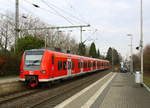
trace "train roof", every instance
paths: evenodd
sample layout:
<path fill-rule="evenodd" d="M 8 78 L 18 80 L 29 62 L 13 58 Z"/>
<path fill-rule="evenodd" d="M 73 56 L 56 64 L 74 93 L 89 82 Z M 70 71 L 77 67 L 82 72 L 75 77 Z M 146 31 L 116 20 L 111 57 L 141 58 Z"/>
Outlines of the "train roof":
<path fill-rule="evenodd" d="M 98 60 L 106 62 L 110 62 L 107 60 L 106 60 L 95 58 L 83 56 L 78 55 L 69 53 L 64 52 L 66 51 L 59 52 L 61 51 L 55 51 L 54 48 L 48 48 L 44 49 L 46 48 L 42 48 L 40 49 L 33 49 L 27 50 L 24 52 L 33 51 L 44 51 L 48 50 L 48 51 L 57 53 L 58 54 L 62 54 L 62 53 L 67 56 L 75 57 L 81 59 L 81 58 L 84 59 L 89 59 L 90 61 L 90 59 L 94 60 Z"/>

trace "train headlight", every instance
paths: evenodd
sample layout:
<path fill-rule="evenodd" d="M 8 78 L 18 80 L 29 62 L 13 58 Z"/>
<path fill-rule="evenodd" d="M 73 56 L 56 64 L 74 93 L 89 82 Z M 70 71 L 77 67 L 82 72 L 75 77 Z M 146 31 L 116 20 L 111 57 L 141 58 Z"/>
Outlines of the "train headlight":
<path fill-rule="evenodd" d="M 20 71 L 20 73 L 23 73 L 25 71 Z"/>
<path fill-rule="evenodd" d="M 39 71 L 43 74 L 47 72 L 44 70 Z"/>

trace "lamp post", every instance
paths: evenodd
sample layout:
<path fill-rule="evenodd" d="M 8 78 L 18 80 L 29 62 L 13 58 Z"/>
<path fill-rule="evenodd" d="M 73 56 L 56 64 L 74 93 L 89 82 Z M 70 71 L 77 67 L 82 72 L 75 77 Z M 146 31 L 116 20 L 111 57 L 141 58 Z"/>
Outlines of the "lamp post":
<path fill-rule="evenodd" d="M 143 84 L 143 2 L 144 1 L 140 0 L 140 9 L 141 7 L 140 12 L 140 48 L 141 62 L 141 87 Z"/>
<path fill-rule="evenodd" d="M 132 57 L 133 53 L 133 47 L 132 49 L 133 44 L 132 46 L 133 39 L 133 35 L 131 34 L 127 34 L 128 37 L 129 35 L 131 40 L 130 47 L 130 54 L 131 52 L 130 61 L 130 71 L 132 74 L 133 70 L 133 55 Z"/>

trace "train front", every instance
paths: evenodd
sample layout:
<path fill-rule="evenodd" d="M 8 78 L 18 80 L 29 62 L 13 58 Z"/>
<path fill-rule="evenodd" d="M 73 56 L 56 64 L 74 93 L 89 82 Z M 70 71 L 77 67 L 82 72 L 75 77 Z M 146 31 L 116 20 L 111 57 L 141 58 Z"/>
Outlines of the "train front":
<path fill-rule="evenodd" d="M 20 68 L 20 79 L 21 81 L 25 81 L 25 82 L 28 86 L 33 87 L 37 86 L 39 82 L 39 78 L 42 77 L 43 74 L 45 77 L 46 72 L 46 68 L 45 70 L 43 65 L 42 67 L 43 57 L 44 59 L 43 55 L 44 57 L 44 50 L 27 50 L 23 55 Z"/>

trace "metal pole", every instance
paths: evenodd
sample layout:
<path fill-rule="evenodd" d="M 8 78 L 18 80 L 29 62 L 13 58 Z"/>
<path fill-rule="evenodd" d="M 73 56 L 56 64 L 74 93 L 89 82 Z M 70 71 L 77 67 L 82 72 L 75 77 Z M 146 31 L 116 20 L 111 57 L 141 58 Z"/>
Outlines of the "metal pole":
<path fill-rule="evenodd" d="M 113 68 L 114 62 L 113 64 L 114 59 L 114 55 L 113 52 L 114 54 L 113 49 L 112 47 L 112 71 L 113 73 Z"/>
<path fill-rule="evenodd" d="M 143 83 L 143 4 L 142 0 L 140 2 L 141 6 L 140 15 L 141 13 L 140 24 L 140 31 L 141 29 L 140 34 L 140 38 L 141 36 L 140 42 L 141 52 L 140 50 L 141 54 L 141 86 Z"/>
<path fill-rule="evenodd" d="M 16 43 L 19 37 L 19 0 L 16 0 L 16 4 L 15 17 L 15 39 L 14 52 L 16 52 Z"/>
<path fill-rule="evenodd" d="M 82 25 L 80 28 L 80 43 L 82 43 Z"/>
<path fill-rule="evenodd" d="M 45 37 L 45 50 L 47 46 L 47 35 L 49 34 L 46 34 Z"/>
<path fill-rule="evenodd" d="M 59 40 L 59 28 L 57 28 L 57 38 L 58 40 L 57 41 Z M 59 48 L 59 44 L 61 43 L 57 42 L 57 45 L 58 46 L 55 46 Z"/>
<path fill-rule="evenodd" d="M 133 40 L 133 36 L 131 34 L 131 73 L 133 73 L 133 46 L 132 42 Z"/>
<path fill-rule="evenodd" d="M 37 29 L 35 30 L 40 30 L 53 29 L 63 29 L 67 28 L 65 29 L 70 28 L 77 28 L 86 27 L 90 27 L 90 25 L 80 25 L 76 26 L 59 26 L 55 27 L 55 26 L 50 27 L 38 28 L 33 28 L 21 29 L 21 31 L 33 30 Z"/>
<path fill-rule="evenodd" d="M 133 55 L 132 57 L 133 53 L 133 43 L 132 45 L 133 39 L 133 35 L 131 34 L 126 35 L 131 37 L 130 40 L 131 38 L 130 49 L 131 54 L 130 59 L 130 72 L 133 73 Z"/>

